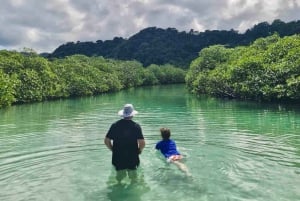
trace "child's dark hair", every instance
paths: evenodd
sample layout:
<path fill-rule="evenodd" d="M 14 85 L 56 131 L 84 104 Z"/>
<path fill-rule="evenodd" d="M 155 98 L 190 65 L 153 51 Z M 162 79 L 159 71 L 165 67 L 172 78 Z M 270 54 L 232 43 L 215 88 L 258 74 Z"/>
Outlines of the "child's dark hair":
<path fill-rule="evenodd" d="M 170 129 L 166 128 L 160 128 L 161 136 L 163 139 L 164 140 L 168 140 L 170 138 L 171 134 L 171 133 Z"/>

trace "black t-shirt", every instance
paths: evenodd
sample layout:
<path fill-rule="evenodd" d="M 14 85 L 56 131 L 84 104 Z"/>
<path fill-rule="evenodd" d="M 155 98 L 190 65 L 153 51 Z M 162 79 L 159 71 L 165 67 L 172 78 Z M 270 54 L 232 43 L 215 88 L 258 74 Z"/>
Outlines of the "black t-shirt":
<path fill-rule="evenodd" d="M 135 169 L 139 164 L 139 156 L 137 139 L 144 139 L 140 125 L 134 121 L 122 119 L 112 124 L 106 136 L 109 139 L 113 140 L 113 154 L 112 161 L 113 165 L 115 165 L 118 170 L 123 169 Z"/>

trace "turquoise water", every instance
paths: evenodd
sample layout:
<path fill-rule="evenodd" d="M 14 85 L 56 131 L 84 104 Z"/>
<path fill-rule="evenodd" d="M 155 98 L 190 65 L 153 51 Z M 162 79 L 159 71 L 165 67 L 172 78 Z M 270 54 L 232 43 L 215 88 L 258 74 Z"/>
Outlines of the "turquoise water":
<path fill-rule="evenodd" d="M 274 104 L 260 104 L 201 97 L 197 98 L 187 93 L 183 85 L 160 86 L 147 87 L 93 97 L 14 106 L 0 111 L 0 200 L 8 201 L 29 200 L 101 200 L 128 200 L 132 201 L 169 200 L 199 201 L 204 200 L 216 201 L 233 200 L 239 201 L 243 200 L 260 201 L 278 200 L 287 201 L 300 199 L 300 107 Z M 117 112 L 126 103 L 133 103 L 139 114 L 134 118 L 142 127 L 147 145 L 141 156 L 141 165 L 138 171 L 138 182 L 131 184 L 127 178 L 119 185 L 115 180 L 115 172 L 111 164 L 111 154 L 103 144 L 103 139 L 111 123 L 119 119 Z M 175 167 L 166 163 L 159 153 L 154 150 L 155 143 L 160 140 L 159 127 L 169 127 L 181 153 L 185 156 L 184 162 L 192 174 L 191 178 L 187 177 Z"/>

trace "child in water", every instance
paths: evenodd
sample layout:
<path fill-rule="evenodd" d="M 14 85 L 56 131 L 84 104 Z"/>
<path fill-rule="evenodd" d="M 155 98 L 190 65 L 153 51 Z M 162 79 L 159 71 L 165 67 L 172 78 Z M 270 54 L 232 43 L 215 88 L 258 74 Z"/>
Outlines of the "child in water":
<path fill-rule="evenodd" d="M 182 163 L 181 160 L 183 158 L 181 154 L 178 152 L 175 141 L 171 140 L 170 138 L 171 134 L 170 129 L 166 128 L 161 128 L 160 131 L 162 139 L 162 140 L 157 143 L 155 147 L 158 150 L 162 153 L 169 163 L 173 163 L 183 172 L 188 176 L 191 176 L 188 169 L 185 164 Z"/>

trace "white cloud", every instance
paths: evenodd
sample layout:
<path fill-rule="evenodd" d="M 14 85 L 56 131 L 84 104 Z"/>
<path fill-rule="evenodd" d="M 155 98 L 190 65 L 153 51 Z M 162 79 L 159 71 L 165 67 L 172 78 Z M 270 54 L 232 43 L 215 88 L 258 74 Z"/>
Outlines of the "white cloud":
<path fill-rule="evenodd" d="M 71 41 L 91 41 L 112 39 L 117 36 L 127 38 L 140 31 L 141 29 L 153 26 L 164 28 L 172 27 L 182 31 L 188 31 L 192 28 L 194 31 L 215 30 L 225 30 L 234 29 L 242 32 L 260 22 L 266 21 L 271 22 L 276 19 L 280 19 L 286 22 L 294 20 L 300 20 L 300 0 L 209 0 L 173 0 L 171 1 L 159 0 L 54 0 L 11 0 L 7 1 L 1 1 L 0 14 L 1 12 L 0 23 L 1 28 L 0 35 L 0 49 L 15 49 L 19 50 L 25 47 L 31 48 L 39 52 L 45 51 L 51 52 L 61 44 Z"/>

